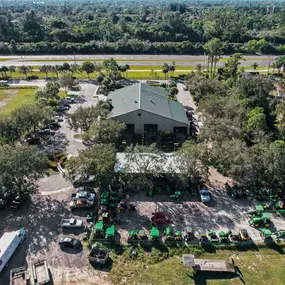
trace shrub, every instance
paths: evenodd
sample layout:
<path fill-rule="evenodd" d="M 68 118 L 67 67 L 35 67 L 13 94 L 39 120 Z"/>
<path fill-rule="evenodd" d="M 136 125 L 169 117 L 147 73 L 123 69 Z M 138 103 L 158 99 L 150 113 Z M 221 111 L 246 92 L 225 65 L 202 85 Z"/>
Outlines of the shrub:
<path fill-rule="evenodd" d="M 35 80 L 39 79 L 39 76 L 35 75 L 30 75 L 29 77 L 28 75 L 26 79 L 29 80 Z"/>

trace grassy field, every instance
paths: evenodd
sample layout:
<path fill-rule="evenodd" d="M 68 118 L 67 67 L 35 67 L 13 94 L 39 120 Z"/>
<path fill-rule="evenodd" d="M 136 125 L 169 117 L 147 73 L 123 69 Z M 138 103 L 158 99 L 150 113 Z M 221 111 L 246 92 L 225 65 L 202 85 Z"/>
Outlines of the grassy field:
<path fill-rule="evenodd" d="M 1 108 L 0 109 L 0 114 L 9 114 L 14 110 L 18 108 L 23 104 L 31 104 L 35 102 L 35 94 L 36 90 L 34 89 L 10 89 L 6 90 L 0 90 L 0 98 L 2 98 L 2 95 L 7 97 L 6 98 L 7 103 Z"/>
<path fill-rule="evenodd" d="M 5 101 L 9 99 L 9 95 L 7 91 L 6 93 L 5 90 L 0 90 L 0 102 L 1 102 Z"/>
<path fill-rule="evenodd" d="M 111 280 L 116 284 L 120 284 L 121 280 L 124 280 L 125 284 L 130 284 L 137 285 L 141 284 L 156 285 L 187 285 L 191 284 L 202 285 L 240 285 L 244 284 L 253 285 L 269 285 L 267 284 L 281 285 L 285 285 L 285 256 L 283 252 L 284 247 L 279 247 L 279 252 L 273 249 L 266 248 L 264 249 L 244 251 L 224 250 L 219 250 L 215 253 L 203 253 L 199 258 L 222 259 L 229 261 L 233 259 L 236 265 L 239 269 L 243 277 L 243 282 L 235 273 L 198 273 L 194 275 L 193 270 L 189 267 L 184 267 L 182 262 L 181 255 L 168 258 L 165 258 L 166 254 L 162 252 L 158 253 L 157 252 L 145 253 L 145 256 L 138 255 L 138 259 L 134 260 L 130 260 L 127 255 L 123 254 L 113 259 L 113 264 L 110 275 Z"/>
<path fill-rule="evenodd" d="M 166 58 L 164 59 L 142 59 L 122 58 L 117 58 L 113 57 L 115 58 L 117 62 L 154 62 L 152 61 L 160 62 L 165 63 L 163 62 L 172 63 L 173 61 Z M 52 59 L 40 60 L 42 59 L 37 60 L 33 60 L 33 59 L 30 60 L 26 59 L 28 60 L 23 60 L 23 62 L 74 62 L 73 58 L 68 60 L 64 59 Z M 105 59 L 100 59 L 88 58 L 86 59 L 78 59 L 77 58 L 76 63 L 81 63 L 85 61 L 99 62 L 103 62 L 104 60 Z M 177 62 L 202 62 L 205 60 L 203 59 L 178 59 L 174 61 Z"/>

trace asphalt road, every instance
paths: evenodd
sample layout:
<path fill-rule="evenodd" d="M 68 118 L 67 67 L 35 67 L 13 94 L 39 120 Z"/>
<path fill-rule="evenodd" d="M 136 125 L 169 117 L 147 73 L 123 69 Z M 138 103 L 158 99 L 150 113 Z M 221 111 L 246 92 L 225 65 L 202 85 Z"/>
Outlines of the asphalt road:
<path fill-rule="evenodd" d="M 143 66 L 153 66 L 162 65 L 162 63 L 166 61 L 169 62 L 176 61 L 176 65 L 185 66 L 195 66 L 198 64 L 206 65 L 207 56 L 201 55 L 134 55 L 117 54 L 113 55 L 74 55 L 52 55 L 18 56 L 1 56 L 1 59 L 7 59 L 7 61 L 3 60 L 1 62 L 2 65 L 11 66 L 11 65 L 18 66 L 22 65 L 39 66 L 48 64 L 49 65 L 56 65 L 64 63 L 62 62 L 76 63 L 80 63 L 80 61 L 90 60 L 93 61 L 98 61 L 106 59 L 113 57 L 120 63 L 132 65 Z M 241 62 L 241 66 L 251 66 L 254 62 L 258 62 L 260 66 L 267 66 L 269 61 L 273 61 L 275 56 L 259 56 L 249 55 L 244 57 L 245 61 Z M 218 62 L 217 65 L 221 66 L 225 63 L 221 62 Z M 222 56 L 222 58 L 229 58 L 229 56 Z"/>

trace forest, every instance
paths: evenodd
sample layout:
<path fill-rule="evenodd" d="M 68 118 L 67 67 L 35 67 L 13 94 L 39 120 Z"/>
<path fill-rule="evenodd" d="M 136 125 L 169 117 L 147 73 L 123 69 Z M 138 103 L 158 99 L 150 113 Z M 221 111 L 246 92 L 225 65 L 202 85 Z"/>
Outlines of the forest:
<path fill-rule="evenodd" d="M 224 54 L 231 54 L 237 52 L 249 54 L 261 53 L 266 54 L 285 54 L 285 5 L 279 4 L 254 4 L 249 5 L 241 3 L 234 5 L 210 5 L 206 3 L 193 6 L 183 3 L 162 1 L 155 4 L 150 1 L 145 1 L 140 4 L 126 5 L 123 0 L 121 4 L 113 5 L 103 1 L 91 2 L 23 2 L 19 3 L 10 1 L 0 7 L 0 54 L 59 54 L 82 53 L 86 54 L 107 53 L 193 54 L 204 54 L 207 42 L 216 37 L 222 41 Z"/>

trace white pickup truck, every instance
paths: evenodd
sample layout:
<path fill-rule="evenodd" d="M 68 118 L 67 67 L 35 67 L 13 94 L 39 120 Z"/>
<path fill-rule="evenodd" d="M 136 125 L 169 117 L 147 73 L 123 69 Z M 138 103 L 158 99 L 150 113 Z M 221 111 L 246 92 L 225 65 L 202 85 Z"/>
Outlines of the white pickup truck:
<path fill-rule="evenodd" d="M 12 255 L 15 251 L 19 245 L 25 238 L 26 235 L 24 229 L 19 229 L 21 230 L 10 232 L 8 232 L 4 233 L 0 240 L 0 272 L 2 271 L 7 264 Z"/>
<path fill-rule="evenodd" d="M 69 219 L 65 219 L 61 220 L 60 225 L 63 228 L 79 228 L 83 226 L 83 222 L 82 220 L 78 220 L 73 218 Z"/>

